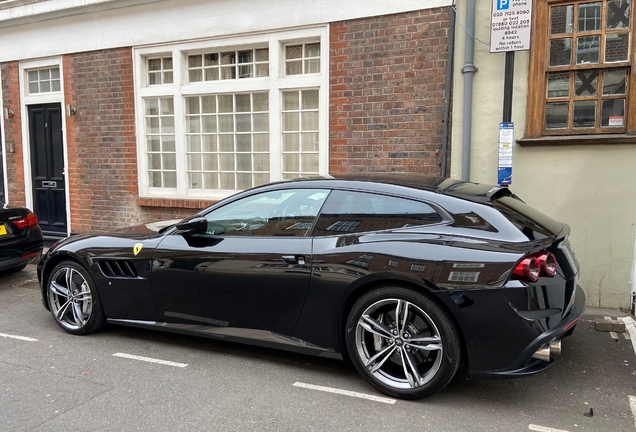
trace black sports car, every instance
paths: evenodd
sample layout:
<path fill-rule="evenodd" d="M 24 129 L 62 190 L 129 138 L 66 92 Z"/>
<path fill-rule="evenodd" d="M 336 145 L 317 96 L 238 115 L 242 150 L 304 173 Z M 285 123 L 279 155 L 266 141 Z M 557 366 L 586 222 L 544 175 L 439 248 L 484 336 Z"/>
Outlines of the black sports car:
<path fill-rule="evenodd" d="M 44 305 L 63 329 L 76 335 L 95 331 L 109 323 L 204 336 L 349 360 L 369 383 L 388 394 L 402 399 L 429 396 L 449 383 L 463 360 L 474 378 L 508 378 L 536 373 L 550 366 L 561 349 L 561 339 L 571 333 L 585 307 L 585 295 L 577 285 L 579 267 L 568 239 L 569 227 L 531 208 L 505 188 L 446 179 L 427 180 L 411 176 L 407 181 L 391 179 L 382 181 L 325 179 L 299 180 L 271 184 L 239 193 L 173 225 L 148 224 L 95 236 L 79 235 L 60 242 L 51 248 L 38 267 Z"/>
<path fill-rule="evenodd" d="M 4 205 L 0 205 L 0 271 L 19 271 L 25 268 L 27 264 L 37 258 L 41 253 L 43 246 L 43 237 L 42 232 L 38 224 L 37 216 L 27 208 Z"/>

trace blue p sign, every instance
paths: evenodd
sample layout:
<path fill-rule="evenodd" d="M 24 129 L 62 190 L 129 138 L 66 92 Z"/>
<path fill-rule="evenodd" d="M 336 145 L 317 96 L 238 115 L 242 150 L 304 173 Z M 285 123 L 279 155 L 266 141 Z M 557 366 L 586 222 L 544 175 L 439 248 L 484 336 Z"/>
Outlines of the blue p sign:
<path fill-rule="evenodd" d="M 509 9 L 510 4 L 510 0 L 497 0 L 497 10 L 505 10 Z"/>

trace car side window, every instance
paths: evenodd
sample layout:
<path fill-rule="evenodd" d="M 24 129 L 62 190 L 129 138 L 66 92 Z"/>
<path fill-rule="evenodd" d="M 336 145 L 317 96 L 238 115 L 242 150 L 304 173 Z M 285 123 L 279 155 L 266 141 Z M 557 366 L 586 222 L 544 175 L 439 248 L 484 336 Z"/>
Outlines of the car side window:
<path fill-rule="evenodd" d="M 314 232 L 314 236 L 327 236 L 345 233 L 367 232 L 425 225 L 441 222 L 442 218 L 432 207 L 419 201 L 382 195 L 358 192 L 344 191 L 333 191 L 323 207 Z"/>
<path fill-rule="evenodd" d="M 236 236 L 307 236 L 311 230 L 317 215 L 329 192 L 328 190 L 318 189 L 289 189 L 264 192 L 249 196 L 230 203 L 205 215 L 208 223 L 206 234 L 213 235 Z"/>

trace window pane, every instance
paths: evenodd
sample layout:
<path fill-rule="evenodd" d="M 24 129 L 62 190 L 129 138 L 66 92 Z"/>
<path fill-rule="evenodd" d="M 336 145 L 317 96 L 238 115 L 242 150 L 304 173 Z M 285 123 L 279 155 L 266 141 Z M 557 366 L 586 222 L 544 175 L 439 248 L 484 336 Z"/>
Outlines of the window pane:
<path fill-rule="evenodd" d="M 299 114 L 292 112 L 290 113 L 283 113 L 283 131 L 296 131 L 300 130 L 299 125 Z"/>
<path fill-rule="evenodd" d="M 289 45 L 285 47 L 286 60 L 287 59 L 295 59 L 302 58 L 302 45 Z"/>
<path fill-rule="evenodd" d="M 545 125 L 546 129 L 566 128 L 568 124 L 568 102 L 563 103 L 559 103 L 550 103 L 546 104 L 546 123 Z"/>
<path fill-rule="evenodd" d="M 235 170 L 234 159 L 234 154 L 220 154 L 220 169 L 224 171 L 233 171 Z"/>
<path fill-rule="evenodd" d="M 592 96 L 596 95 L 598 87 L 598 70 L 594 69 L 589 71 L 576 71 L 574 81 L 574 94 L 577 96 Z"/>
<path fill-rule="evenodd" d="M 188 67 L 190 68 L 197 67 L 201 67 L 202 65 L 202 59 L 201 55 L 190 55 L 192 56 L 188 56 Z"/>
<path fill-rule="evenodd" d="M 311 59 L 309 60 L 305 60 L 305 73 L 319 73 L 320 71 L 320 60 L 318 59 Z"/>
<path fill-rule="evenodd" d="M 302 112 L 302 131 L 314 130 L 318 130 L 318 125 L 319 117 L 318 112 Z"/>
<path fill-rule="evenodd" d="M 250 152 L 252 151 L 251 140 L 251 135 L 249 134 L 237 134 L 236 137 L 236 151 L 239 152 Z"/>
<path fill-rule="evenodd" d="M 201 156 L 200 154 L 188 154 L 188 158 L 187 159 L 188 163 L 187 168 L 189 170 L 201 170 L 202 163 Z"/>
<path fill-rule="evenodd" d="M 33 82 L 35 83 L 29 83 L 29 93 L 31 94 L 38 93 L 39 91 L 39 87 L 37 82 Z"/>
<path fill-rule="evenodd" d="M 237 189 L 242 190 L 247 189 L 252 187 L 252 175 L 250 174 L 242 174 L 240 173 L 236 175 L 237 181 Z"/>
<path fill-rule="evenodd" d="M 631 0 L 609 0 L 607 3 L 607 20 L 606 27 L 607 29 L 626 28 L 630 27 L 631 4 Z"/>
<path fill-rule="evenodd" d="M 253 94 L 253 111 L 257 112 L 260 111 L 269 111 L 269 97 L 268 93 L 257 93 Z"/>
<path fill-rule="evenodd" d="M 249 154 L 240 153 L 236 155 L 236 161 L 237 165 L 236 167 L 237 171 L 251 171 L 252 169 L 252 156 L 253 155 Z"/>
<path fill-rule="evenodd" d="M 161 129 L 162 133 L 174 133 L 174 118 L 172 117 L 161 117 Z"/>
<path fill-rule="evenodd" d="M 238 52 L 238 63 L 249 63 L 253 62 L 253 50 L 244 50 Z"/>
<path fill-rule="evenodd" d="M 250 112 L 251 110 L 250 98 L 250 94 L 239 94 L 235 96 L 236 106 L 236 112 Z"/>
<path fill-rule="evenodd" d="M 223 113 L 232 113 L 234 109 L 233 106 L 233 96 L 231 95 L 219 95 L 218 98 L 218 112 Z"/>
<path fill-rule="evenodd" d="M 301 154 L 302 162 L 302 166 L 301 170 L 303 174 L 314 173 L 318 174 L 318 154 Z"/>
<path fill-rule="evenodd" d="M 208 81 L 214 81 L 219 80 L 219 71 L 216 67 L 211 69 L 206 69 L 205 72 L 205 80 Z"/>
<path fill-rule="evenodd" d="M 229 114 L 231 115 L 219 115 L 218 118 L 218 126 L 219 132 L 233 132 L 234 130 L 234 122 L 233 115 Z"/>
<path fill-rule="evenodd" d="M 269 130 L 269 114 L 265 113 L 266 114 L 254 114 L 253 117 L 253 130 L 256 132 L 265 132 Z"/>
<path fill-rule="evenodd" d="M 209 171 L 216 171 L 218 168 L 218 164 L 217 155 L 204 154 L 203 157 L 203 169 Z"/>
<path fill-rule="evenodd" d="M 623 68 L 618 69 L 607 69 L 603 71 L 603 95 L 608 95 L 625 94 L 626 88 L 626 75 L 627 69 Z"/>
<path fill-rule="evenodd" d="M 201 129 L 200 120 L 201 119 L 197 116 L 193 117 L 187 117 L 186 120 L 186 133 L 200 133 Z"/>
<path fill-rule="evenodd" d="M 547 97 L 569 97 L 570 72 L 558 72 L 556 73 L 548 73 L 547 80 L 548 78 L 547 89 Z"/>
<path fill-rule="evenodd" d="M 318 139 L 319 135 L 316 131 L 316 133 L 302 133 L 302 151 L 310 151 L 314 152 L 319 150 L 319 144 Z"/>
<path fill-rule="evenodd" d="M 299 134 L 294 133 L 292 134 L 284 134 L 283 137 L 283 151 L 297 151 L 300 149 L 299 142 L 299 138 L 300 138 Z"/>
<path fill-rule="evenodd" d="M 60 86 L 60 81 L 58 80 L 53 80 L 52 82 L 51 80 L 52 91 L 60 91 L 61 87 Z"/>
<path fill-rule="evenodd" d="M 293 62 L 287 62 L 286 65 L 286 75 L 291 75 L 302 74 L 302 62 L 300 61 L 297 61 Z"/>
<path fill-rule="evenodd" d="M 625 105 L 625 99 L 615 99 L 613 100 L 602 100 L 601 127 L 624 127 Z"/>
<path fill-rule="evenodd" d="M 306 57 L 319 57 L 320 55 L 320 43 L 310 43 L 305 46 L 305 53 Z"/>
<path fill-rule="evenodd" d="M 160 106 L 161 112 L 160 110 L 161 115 L 172 115 L 174 112 L 174 106 L 173 99 L 171 98 L 161 98 L 160 101 Z"/>
<path fill-rule="evenodd" d="M 265 153 L 262 153 L 258 154 L 254 154 L 253 158 L 254 164 L 254 171 L 269 171 L 269 154 Z"/>
<path fill-rule="evenodd" d="M 219 143 L 219 151 L 226 152 L 233 152 L 234 150 L 234 136 L 232 135 L 219 135 L 218 141 Z"/>
<path fill-rule="evenodd" d="M 199 98 L 197 97 L 190 97 L 185 99 L 186 105 L 186 114 L 198 114 L 199 112 Z"/>
<path fill-rule="evenodd" d="M 54 68 L 52 69 L 51 70 L 51 79 L 59 79 L 60 77 L 60 75 L 59 68 Z"/>
<path fill-rule="evenodd" d="M 283 92 L 283 110 L 297 110 L 300 108 L 299 103 L 299 94 L 296 90 L 291 92 Z"/>
<path fill-rule="evenodd" d="M 235 181 L 234 174 L 232 173 L 220 173 L 220 189 L 235 190 Z"/>
<path fill-rule="evenodd" d="M 166 151 L 173 152 L 175 151 L 175 142 L 174 135 L 164 136 L 166 135 L 162 136 L 162 151 Z"/>
<path fill-rule="evenodd" d="M 149 187 L 162 187 L 161 172 L 159 171 L 151 171 L 148 174 Z"/>
<path fill-rule="evenodd" d="M 269 151 L 269 134 L 254 134 L 253 139 L 254 151 Z"/>
<path fill-rule="evenodd" d="M 600 36 L 595 36 L 577 37 L 577 64 L 594 64 L 599 63 L 600 59 Z"/>
<path fill-rule="evenodd" d="M 591 31 L 597 31 L 601 29 L 602 2 L 596 2 L 594 3 L 585 3 L 579 4 L 578 11 L 579 11 L 578 18 L 578 32 Z"/>
<path fill-rule="evenodd" d="M 595 127 L 596 123 L 596 101 L 574 101 L 573 122 L 573 128 L 591 128 Z"/>
<path fill-rule="evenodd" d="M 163 169 L 172 170 L 176 169 L 176 157 L 174 153 L 163 153 L 162 156 Z"/>
<path fill-rule="evenodd" d="M 41 81 L 40 84 L 40 92 L 49 92 L 51 91 L 50 86 L 50 81 Z"/>
<path fill-rule="evenodd" d="M 163 83 L 166 84 L 174 83 L 173 82 L 173 73 L 171 72 L 164 72 L 163 78 L 164 77 Z"/>
<path fill-rule="evenodd" d="M 270 182 L 270 177 L 269 173 L 265 174 L 254 174 L 254 186 L 257 186 L 265 184 L 269 182 Z"/>
<path fill-rule="evenodd" d="M 302 92 L 302 109 L 319 109 L 319 90 L 306 90 Z"/>
<path fill-rule="evenodd" d="M 192 172 L 194 173 L 188 173 L 188 184 L 189 182 L 188 188 L 191 189 L 202 189 L 203 187 L 202 178 L 201 173 L 197 172 Z"/>
<path fill-rule="evenodd" d="M 202 113 L 215 113 L 216 111 L 216 100 L 215 96 L 201 96 L 201 101 Z"/>
<path fill-rule="evenodd" d="M 202 131 L 205 133 L 217 133 L 216 116 L 212 115 L 204 115 L 206 116 L 202 116 L 202 120 L 203 126 Z"/>
<path fill-rule="evenodd" d="M 571 65 L 571 52 L 572 38 L 564 38 L 562 39 L 555 39 L 550 41 L 549 62 L 549 66 Z"/>
<path fill-rule="evenodd" d="M 204 187 L 207 189 L 218 189 L 218 174 L 216 173 L 205 173 L 203 174 L 204 182 L 205 182 Z"/>
<path fill-rule="evenodd" d="M 204 65 L 207 66 L 211 66 L 218 65 L 219 63 L 218 58 L 218 54 L 216 53 L 212 53 L 210 54 L 205 54 L 204 57 Z"/>
<path fill-rule="evenodd" d="M 263 48 L 261 49 L 257 49 L 255 50 L 256 54 L 255 59 L 258 62 L 264 61 L 268 61 L 269 59 L 269 52 L 268 48 Z"/>
<path fill-rule="evenodd" d="M 146 116 L 151 115 L 158 115 L 159 113 L 159 105 L 158 99 L 154 98 L 150 99 L 145 99 L 145 114 Z"/>
<path fill-rule="evenodd" d="M 172 58 L 170 57 L 166 57 L 168 58 L 163 58 L 163 69 L 166 70 L 171 70 L 173 67 Z"/>
<path fill-rule="evenodd" d="M 151 169 L 161 169 L 161 154 L 152 153 L 148 155 L 148 167 Z"/>
<path fill-rule="evenodd" d="M 234 64 L 235 62 L 235 52 L 231 51 L 233 52 L 227 52 L 221 53 L 221 64 L 223 65 Z"/>
<path fill-rule="evenodd" d="M 189 152 L 200 152 L 202 148 L 201 145 L 201 140 L 199 135 L 188 135 L 186 138 L 186 151 Z"/>
<path fill-rule="evenodd" d="M 149 59 L 148 62 L 148 70 L 153 71 L 160 71 L 161 69 L 161 59 Z"/>
<path fill-rule="evenodd" d="M 629 33 L 624 33 L 620 34 L 607 34 L 605 42 L 605 62 L 610 62 L 627 61 L 629 57 Z"/>
<path fill-rule="evenodd" d="M 170 188 L 175 188 L 176 186 L 176 172 L 164 172 L 163 177 L 163 187 Z"/>
<path fill-rule="evenodd" d="M 207 152 L 216 152 L 217 150 L 217 143 L 216 136 L 214 135 L 203 135 L 202 138 L 202 151 Z"/>
<path fill-rule="evenodd" d="M 188 72 L 189 82 L 199 82 L 203 80 L 202 77 L 202 71 L 197 69 L 198 70 L 191 70 Z"/>
<path fill-rule="evenodd" d="M 45 80 L 49 80 L 49 69 L 39 70 L 39 80 L 41 81 Z"/>
<path fill-rule="evenodd" d="M 147 146 L 147 150 L 150 152 L 156 152 L 160 151 L 161 147 L 160 137 L 156 136 L 149 136 L 146 138 Z"/>
<path fill-rule="evenodd" d="M 147 118 L 146 121 L 146 131 L 147 133 L 156 134 L 160 133 L 159 120 L 159 118 L 154 117 L 156 118 Z"/>
<path fill-rule="evenodd" d="M 300 172 L 299 158 L 299 154 L 283 154 L 283 171 L 290 172 Z"/>
<path fill-rule="evenodd" d="M 29 71 L 28 74 L 28 81 L 31 82 L 38 81 L 38 72 L 36 71 Z"/>

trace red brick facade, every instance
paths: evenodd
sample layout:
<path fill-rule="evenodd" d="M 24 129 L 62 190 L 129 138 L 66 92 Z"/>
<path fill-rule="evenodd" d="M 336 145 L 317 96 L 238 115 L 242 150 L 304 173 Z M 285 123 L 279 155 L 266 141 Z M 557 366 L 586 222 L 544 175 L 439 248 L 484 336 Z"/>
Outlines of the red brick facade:
<path fill-rule="evenodd" d="M 438 8 L 382 17 L 376 17 L 330 24 L 330 171 L 334 174 L 357 172 L 414 172 L 435 175 L 442 173 L 436 162 L 436 150 L 442 143 L 445 81 L 449 27 L 449 12 L 447 8 Z"/>
<path fill-rule="evenodd" d="M 445 80 L 448 43 L 449 11 L 445 8 L 334 23 L 330 27 L 330 104 L 329 109 L 330 171 L 334 174 L 365 171 L 392 171 L 440 174 L 435 152 L 442 140 Z M 138 184 L 132 49 L 122 48 L 65 55 L 62 60 L 65 103 L 77 107 L 76 115 L 66 117 L 66 145 L 69 165 L 67 171 L 71 212 L 71 229 L 73 233 L 98 232 L 152 220 L 182 218 L 212 202 L 184 199 L 151 199 L 139 197 Z M 10 203 L 25 203 L 22 153 L 18 62 L 1 64 L 4 106 L 14 109 L 15 116 L 4 123 L 5 141 L 14 143 L 15 153 L 7 153 L 7 176 Z"/>

